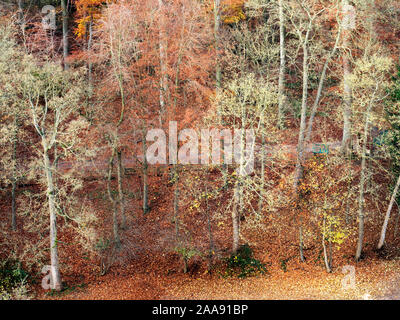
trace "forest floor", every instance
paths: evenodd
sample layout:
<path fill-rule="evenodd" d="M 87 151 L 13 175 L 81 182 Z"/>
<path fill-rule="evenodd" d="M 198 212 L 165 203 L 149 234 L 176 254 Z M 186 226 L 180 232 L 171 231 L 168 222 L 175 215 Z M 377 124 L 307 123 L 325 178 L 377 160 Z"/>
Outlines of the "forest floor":
<path fill-rule="evenodd" d="M 67 289 L 60 293 L 45 292 L 37 283 L 35 290 L 35 299 L 66 299 L 89 300 L 95 299 L 162 300 L 215 300 L 249 300 L 289 300 L 400 299 L 400 252 L 398 244 L 398 237 L 392 239 L 393 223 L 391 225 L 388 245 L 383 252 L 376 252 L 374 244 L 377 231 L 368 223 L 363 260 L 357 263 L 353 262 L 355 243 L 350 241 L 347 246 L 336 251 L 333 262 L 333 271 L 327 274 L 320 253 L 320 248 L 311 246 L 305 253 L 307 262 L 300 262 L 296 244 L 297 234 L 288 225 L 278 238 L 275 227 L 264 232 L 248 229 L 244 234 L 254 251 L 254 256 L 267 266 L 267 274 L 242 279 L 225 275 L 225 266 L 221 262 L 230 253 L 230 227 L 228 218 L 223 225 L 216 224 L 213 228 L 215 245 L 220 254 L 215 266 L 208 273 L 205 258 L 191 260 L 187 274 L 182 273 L 182 262 L 178 254 L 173 250 L 174 240 L 174 225 L 171 221 L 171 213 L 167 206 L 172 198 L 173 189 L 164 187 L 161 182 L 164 178 L 152 177 L 152 187 L 151 194 L 159 195 L 152 204 L 152 210 L 146 215 L 138 214 L 129 216 L 127 229 L 121 234 L 123 259 L 111 267 L 106 275 L 100 277 L 98 265 L 82 259 L 82 254 L 74 247 L 60 247 L 61 261 L 66 261 L 73 266 L 62 273 Z M 207 246 L 204 228 L 205 224 L 204 217 L 195 215 L 188 217 L 187 223 L 197 227 L 193 231 L 193 244 L 204 251 Z M 107 225 L 107 199 L 103 203 L 99 200 L 95 209 L 98 214 L 103 210 L 102 218 Z M 128 209 L 138 212 L 140 200 L 131 198 L 127 202 Z M 354 267 L 355 282 L 353 287 L 345 287 L 343 283 L 349 284 L 349 270 Z M 127 184 L 137 188 L 134 177 L 130 177 Z M 268 226 L 275 217 L 267 217 L 262 224 Z M 88 195 L 97 193 L 100 186 L 96 186 Z M 67 234 L 63 234 L 64 241 L 69 242 Z"/>
<path fill-rule="evenodd" d="M 202 274 L 197 276 L 178 274 L 170 275 L 140 272 L 127 276 L 117 276 L 111 273 L 92 283 L 66 291 L 60 294 L 49 295 L 42 292 L 38 294 L 37 299 L 68 299 L 89 300 L 95 299 L 164 300 L 211 300 L 215 299 L 226 300 L 322 300 L 342 300 L 346 299 L 367 300 L 373 299 L 386 300 L 400 300 L 400 275 L 394 271 L 399 269 L 399 261 L 373 262 L 371 266 L 356 266 L 356 284 L 354 288 L 344 288 L 342 284 L 345 276 L 338 267 L 331 275 L 320 268 L 306 266 L 300 270 L 293 270 L 286 272 L 279 270 L 270 270 L 270 275 L 253 277 L 243 279 L 212 276 Z"/>

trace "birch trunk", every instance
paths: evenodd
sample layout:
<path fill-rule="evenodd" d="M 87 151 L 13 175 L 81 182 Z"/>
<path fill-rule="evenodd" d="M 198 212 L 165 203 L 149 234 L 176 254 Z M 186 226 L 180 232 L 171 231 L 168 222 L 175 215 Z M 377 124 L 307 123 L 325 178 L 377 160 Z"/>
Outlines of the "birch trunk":
<path fill-rule="evenodd" d="M 52 289 L 59 291 L 62 290 L 61 275 L 60 277 L 59 264 L 58 250 L 57 229 L 56 219 L 57 215 L 56 213 L 55 196 L 55 191 L 52 171 L 53 169 L 50 163 L 48 152 L 48 147 L 44 137 L 42 137 L 43 152 L 44 164 L 44 168 L 46 176 L 47 188 L 47 195 L 49 208 L 50 218 L 50 247 L 51 265 L 52 285 Z"/>
<path fill-rule="evenodd" d="M 384 222 L 382 227 L 380 239 L 377 248 L 378 250 L 382 249 L 383 245 L 384 245 L 387 228 L 391 212 L 392 208 L 396 198 L 400 184 L 400 176 L 399 176 L 394 190 L 390 201 L 389 206 L 386 213 Z"/>
<path fill-rule="evenodd" d="M 112 203 L 113 215 L 113 228 L 114 242 L 117 249 L 120 248 L 121 243 L 120 241 L 118 224 L 117 215 L 117 201 L 114 197 L 112 193 L 111 186 L 112 172 L 115 155 L 116 152 L 115 147 L 113 147 L 112 154 L 109 160 L 109 166 L 107 184 L 107 190 L 110 201 Z"/>
<path fill-rule="evenodd" d="M 297 191 L 298 183 L 302 177 L 303 171 L 303 161 L 304 147 L 304 143 L 306 124 L 307 101 L 308 95 L 308 49 L 307 45 L 310 31 L 310 26 L 303 44 L 303 91 L 302 95 L 301 118 L 299 136 L 298 140 L 297 155 L 294 183 L 294 190 Z"/>
<path fill-rule="evenodd" d="M 216 60 L 216 86 L 218 90 L 221 86 L 221 69 L 219 61 L 219 44 L 220 40 L 219 39 L 220 19 L 220 0 L 214 0 L 214 34 L 215 40 Z"/>
<path fill-rule="evenodd" d="M 146 137 L 147 131 L 144 124 L 143 125 L 143 130 L 142 128 L 143 138 L 143 156 L 144 154 L 143 163 L 143 212 L 144 216 L 149 210 L 148 203 L 148 165 L 146 155 L 147 150 Z"/>
<path fill-rule="evenodd" d="M 17 126 L 18 122 L 17 117 L 15 117 L 14 124 L 15 126 L 13 134 L 13 140 L 12 161 L 12 179 L 11 184 L 12 182 L 11 199 L 12 197 L 11 205 L 12 209 L 11 216 L 11 227 L 14 232 L 16 229 L 16 194 L 17 176 L 16 178 L 17 170 L 17 138 Z"/>
<path fill-rule="evenodd" d="M 69 48 L 68 37 L 68 10 L 66 0 L 61 0 L 62 14 L 62 20 L 63 40 L 63 60 L 64 68 L 65 70 L 69 69 L 69 66 L 67 62 Z"/>
<path fill-rule="evenodd" d="M 234 254 L 238 251 L 239 245 L 239 232 L 240 234 L 239 225 L 239 210 L 238 210 L 240 198 L 239 191 L 239 183 L 237 180 L 236 185 L 234 191 L 234 207 L 232 211 L 232 224 L 233 240 L 232 251 Z"/>
<path fill-rule="evenodd" d="M 310 21 L 306 35 L 303 44 L 303 89 L 302 96 L 301 119 L 297 151 L 297 158 L 295 171 L 294 184 L 294 190 L 297 195 L 298 189 L 298 185 L 303 175 L 304 144 L 306 124 L 307 101 L 308 95 L 308 40 L 312 25 Z M 300 258 L 303 263 L 305 261 L 303 253 L 303 248 L 302 227 L 300 221 L 299 230 L 299 244 Z"/>
<path fill-rule="evenodd" d="M 361 257 L 363 245 L 364 231 L 364 194 L 365 184 L 367 176 L 366 154 L 369 123 L 370 112 L 371 112 L 374 101 L 375 92 L 368 106 L 366 111 L 365 118 L 363 138 L 362 156 L 361 167 L 360 187 L 359 196 L 359 233 L 356 254 L 355 258 L 358 262 Z"/>
<path fill-rule="evenodd" d="M 322 241 L 324 256 L 324 260 L 326 269 L 329 274 L 331 271 L 331 261 L 330 257 L 328 258 L 327 250 L 325 242 L 325 236 L 324 233 L 322 237 Z M 323 222 L 323 229 L 325 233 L 326 218 L 324 215 Z"/>
<path fill-rule="evenodd" d="M 126 224 L 125 205 L 125 201 L 124 196 L 122 183 L 123 177 L 122 156 L 122 152 L 118 150 L 117 154 L 117 158 L 118 164 L 117 169 L 118 189 L 119 198 L 120 212 L 122 221 L 121 228 L 124 229 L 126 228 Z"/>
<path fill-rule="evenodd" d="M 313 123 L 318 106 L 321 99 L 323 89 L 329 64 L 336 53 L 339 44 L 341 33 L 341 29 L 339 29 L 336 39 L 335 44 L 327 59 L 324 64 L 319 83 L 316 97 L 313 105 L 308 123 L 307 132 L 305 142 L 306 145 L 309 141 L 310 143 L 311 138 Z"/>
<path fill-rule="evenodd" d="M 159 32 L 159 47 L 160 69 L 161 72 L 160 77 L 160 91 L 159 95 L 160 109 L 160 114 L 159 118 L 160 126 L 162 127 L 164 123 L 164 119 L 166 110 L 165 101 L 165 97 L 167 90 L 167 84 L 166 61 L 166 45 L 164 27 L 163 18 L 161 15 L 161 24 Z M 158 0 L 159 9 L 162 14 L 163 8 L 163 0 Z"/>
<path fill-rule="evenodd" d="M 221 87 L 221 71 L 219 51 L 220 47 L 220 39 L 219 35 L 220 31 L 220 0 L 214 0 L 214 35 L 216 55 L 216 91 L 218 92 Z M 221 139 L 222 163 L 223 184 L 223 188 L 226 189 L 228 185 L 228 167 L 225 160 L 225 155 L 224 151 L 225 147 L 223 139 Z M 219 114 L 218 115 L 220 124 L 223 124 L 222 116 L 219 110 Z"/>
<path fill-rule="evenodd" d="M 179 209 L 179 171 L 178 166 L 176 163 L 174 166 L 174 183 L 175 187 L 174 194 L 174 201 L 173 205 L 174 209 L 174 214 L 175 232 L 175 236 L 177 243 L 179 239 L 179 223 L 178 219 Z"/>
<path fill-rule="evenodd" d="M 284 95 L 285 85 L 286 59 L 285 40 L 285 31 L 284 27 L 285 23 L 284 18 L 283 4 L 283 0 L 279 0 L 279 13 L 280 35 L 280 62 L 279 77 L 278 92 L 279 96 L 278 115 L 278 128 L 282 129 L 284 126 L 284 113 L 283 113 L 285 97 Z"/>
<path fill-rule="evenodd" d="M 349 78 L 351 74 L 350 63 L 349 58 L 347 53 L 345 52 L 343 56 L 343 89 L 344 93 L 343 106 L 343 118 L 344 122 L 343 126 L 342 143 L 342 153 L 347 154 L 350 148 L 351 136 L 351 118 L 352 92 L 351 84 Z M 347 49 L 349 42 L 350 33 L 349 28 L 344 29 L 343 46 L 346 50 Z M 342 0 L 342 7 L 349 6 L 349 1 L 347 0 Z"/>

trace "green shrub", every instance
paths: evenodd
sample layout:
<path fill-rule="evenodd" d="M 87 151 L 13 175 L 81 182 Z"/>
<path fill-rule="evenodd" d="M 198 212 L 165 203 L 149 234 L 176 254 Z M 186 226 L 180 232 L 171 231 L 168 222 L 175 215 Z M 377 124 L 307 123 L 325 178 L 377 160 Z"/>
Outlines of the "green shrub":
<path fill-rule="evenodd" d="M 2 298 L 7 297 L 11 297 L 15 290 L 17 290 L 21 285 L 21 284 L 25 285 L 25 282 L 29 276 L 27 272 L 21 268 L 21 264 L 17 261 L 5 260 L 7 261 L 0 262 L 0 294 Z"/>
<path fill-rule="evenodd" d="M 183 273 L 187 273 L 188 269 L 188 264 L 191 258 L 195 256 L 199 256 L 202 254 L 197 249 L 183 246 L 184 245 L 179 245 L 181 246 L 176 246 L 174 249 L 175 252 L 179 254 L 183 262 Z"/>
<path fill-rule="evenodd" d="M 226 260 L 226 275 L 230 276 L 235 275 L 240 278 L 244 278 L 260 274 L 265 274 L 267 271 L 266 266 L 261 262 L 253 257 L 253 252 L 249 245 L 245 244 L 238 249 L 237 254 L 233 254 L 228 258 Z"/>

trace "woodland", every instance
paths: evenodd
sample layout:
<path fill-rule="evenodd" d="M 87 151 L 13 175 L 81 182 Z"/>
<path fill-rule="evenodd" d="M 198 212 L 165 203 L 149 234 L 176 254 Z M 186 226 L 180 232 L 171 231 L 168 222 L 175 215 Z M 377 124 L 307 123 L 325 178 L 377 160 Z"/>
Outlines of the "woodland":
<path fill-rule="evenodd" d="M 0 300 L 55 299 L 400 299 L 400 1 L 394 0 L 0 0 Z M 186 162 L 181 155 L 201 151 L 201 162 Z M 232 161 L 228 137 L 234 136 L 235 155 Z M 184 148 L 193 136 L 201 137 L 190 150 Z M 222 133 L 203 140 L 205 130 Z M 254 139 L 246 139 L 249 131 Z"/>

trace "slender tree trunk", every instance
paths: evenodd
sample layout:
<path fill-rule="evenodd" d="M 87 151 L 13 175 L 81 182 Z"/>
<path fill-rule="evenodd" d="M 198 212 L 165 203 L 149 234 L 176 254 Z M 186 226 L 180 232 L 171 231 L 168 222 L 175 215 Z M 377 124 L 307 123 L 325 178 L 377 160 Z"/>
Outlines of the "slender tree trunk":
<path fill-rule="evenodd" d="M 297 193 L 297 189 L 300 179 L 302 178 L 303 172 L 304 147 L 304 143 L 306 124 L 307 101 L 308 95 L 308 39 L 310 31 L 311 25 L 307 32 L 307 34 L 303 44 L 303 90 L 302 97 L 301 118 L 299 134 L 297 152 L 297 157 L 295 173 L 294 182 L 294 189 Z"/>
<path fill-rule="evenodd" d="M 342 143 L 342 152 L 347 155 L 350 149 L 351 137 L 351 119 L 352 91 L 351 84 L 349 78 L 351 74 L 351 70 L 349 58 L 346 51 L 343 56 L 343 88 L 344 92 L 343 107 L 343 118 L 344 122 L 343 126 Z M 350 32 L 349 28 L 345 28 L 344 33 L 343 46 L 347 50 L 349 43 Z M 342 0 L 342 7 L 348 6 L 349 4 L 348 0 Z"/>
<path fill-rule="evenodd" d="M 90 59 L 89 57 L 89 60 L 87 64 L 87 68 L 88 88 L 88 111 L 86 111 L 86 115 L 92 124 L 94 113 L 93 115 L 92 105 L 92 101 L 91 101 L 93 93 L 93 89 L 92 68 L 92 63 Z M 88 35 L 87 49 L 88 53 L 90 51 L 92 47 L 93 35 L 93 16 L 91 15 L 88 27 L 88 31 L 89 37 Z"/>
<path fill-rule="evenodd" d="M 93 16 L 91 15 L 88 28 L 89 34 L 87 46 L 87 50 L 90 51 L 92 47 L 93 37 Z M 90 60 L 88 63 L 88 80 L 90 91 L 92 88 L 92 63 Z"/>
<path fill-rule="evenodd" d="M 325 266 L 328 273 L 332 272 L 331 271 L 331 269 L 330 258 L 329 260 L 328 255 L 325 240 L 325 235 L 322 236 L 322 241 L 324 257 Z M 324 215 L 323 222 L 323 230 L 325 230 L 326 221 L 326 217 Z"/>
<path fill-rule="evenodd" d="M 215 40 L 216 60 L 216 85 L 217 89 L 221 88 L 221 69 L 219 55 L 220 37 L 219 39 L 220 19 L 220 0 L 214 0 L 214 34 Z"/>
<path fill-rule="evenodd" d="M 117 154 L 118 167 L 117 168 L 118 189 L 119 198 L 120 212 L 122 221 L 121 228 L 124 229 L 126 228 L 126 223 L 125 206 L 125 202 L 123 188 L 122 184 L 123 180 L 123 176 L 122 157 L 122 151 L 118 151 Z"/>
<path fill-rule="evenodd" d="M 340 28 L 337 35 L 335 44 L 326 61 L 325 61 L 319 82 L 317 93 L 316 97 L 315 98 L 308 123 L 307 131 L 306 135 L 305 144 L 309 143 L 311 139 L 311 138 L 313 123 L 321 98 L 324 85 L 329 64 L 334 56 L 335 56 L 339 43 L 341 34 L 341 28 Z"/>
<path fill-rule="evenodd" d="M 397 205 L 398 207 L 396 219 L 395 224 L 394 234 L 394 238 L 396 238 L 398 230 L 400 217 L 400 206 L 398 205 Z"/>
<path fill-rule="evenodd" d="M 234 254 L 238 251 L 239 245 L 239 236 L 240 232 L 239 227 L 239 214 L 240 216 L 239 209 L 240 194 L 239 196 L 240 189 L 239 182 L 238 180 L 234 189 L 234 206 L 232 212 L 232 222 L 233 242 L 232 251 Z"/>
<path fill-rule="evenodd" d="M 49 207 L 50 219 L 50 246 L 51 266 L 51 270 L 52 280 L 53 285 L 52 289 L 59 291 L 62 290 L 61 276 L 60 275 L 59 267 L 58 246 L 57 231 L 56 216 L 55 191 L 53 180 L 53 169 L 50 163 L 47 144 L 42 136 L 43 153 L 44 161 L 44 168 L 46 176 L 47 188 L 47 195 Z"/>
<path fill-rule="evenodd" d="M 285 37 L 285 23 L 283 5 L 283 0 L 279 0 L 279 14 L 280 36 L 280 59 L 279 80 L 278 91 L 279 95 L 278 116 L 278 128 L 282 129 L 285 126 L 284 121 L 284 113 L 285 89 L 285 84 L 286 62 Z"/>
<path fill-rule="evenodd" d="M 179 217 L 178 219 L 179 211 L 179 169 L 177 164 L 175 164 L 174 167 L 174 184 L 175 188 L 174 193 L 174 200 L 173 204 L 174 210 L 174 214 L 175 232 L 175 236 L 177 243 L 179 240 Z"/>
<path fill-rule="evenodd" d="M 303 249 L 304 244 L 303 243 L 303 236 L 302 221 L 300 221 L 299 232 L 299 248 L 300 260 L 303 262 L 305 262 L 304 254 Z"/>
<path fill-rule="evenodd" d="M 219 54 L 220 47 L 220 0 L 214 0 L 214 36 L 216 55 L 216 68 L 215 72 L 216 82 L 216 93 L 221 89 L 221 76 L 220 53 Z M 228 185 L 228 167 L 225 160 L 225 156 L 224 151 L 225 147 L 223 139 L 221 139 L 222 163 L 223 187 L 225 190 Z M 218 109 L 218 115 L 220 124 L 223 125 L 223 121 L 222 116 L 220 111 Z"/>
<path fill-rule="evenodd" d="M 161 15 L 161 24 L 159 32 L 159 47 L 160 69 L 160 95 L 159 99 L 160 105 L 160 117 L 159 115 L 160 126 L 162 127 L 164 123 L 165 117 L 166 108 L 165 103 L 166 101 L 165 96 L 168 90 L 167 86 L 168 84 L 167 79 L 167 66 L 166 68 L 167 59 L 166 54 L 167 56 L 166 43 L 164 25 L 163 21 L 163 17 Z M 163 9 L 164 3 L 163 5 L 163 0 L 158 0 L 159 8 L 161 14 Z"/>
<path fill-rule="evenodd" d="M 17 167 L 17 136 L 18 132 L 17 129 L 18 121 L 16 116 L 15 118 L 14 124 L 15 126 L 13 134 L 13 140 L 12 161 L 12 179 L 11 184 L 12 182 L 11 199 L 12 197 L 11 204 L 12 209 L 11 216 L 11 227 L 14 232 L 16 229 L 16 193 L 17 179 L 16 175 Z"/>
<path fill-rule="evenodd" d="M 208 199 L 208 188 L 206 183 L 206 189 L 205 187 L 206 195 L 206 211 L 208 228 L 209 238 L 209 256 L 208 271 L 212 270 L 211 269 L 212 263 L 212 259 L 214 248 L 214 244 L 212 230 L 211 216 Z M 208 181 L 205 182 L 208 183 Z"/>
<path fill-rule="evenodd" d="M 262 125 L 261 128 L 261 161 L 261 165 L 260 180 L 261 178 L 260 187 L 260 191 L 258 209 L 258 213 L 261 217 L 264 202 L 264 198 L 265 178 L 265 142 L 264 125 Z"/>
<path fill-rule="evenodd" d="M 366 151 L 368 132 L 369 122 L 369 118 L 372 107 L 374 100 L 375 92 L 368 106 L 366 111 L 365 118 L 363 138 L 362 156 L 361 167 L 360 187 L 359 196 L 359 234 L 357 247 L 355 259 L 359 261 L 361 257 L 363 245 L 364 231 L 364 198 L 365 186 L 367 175 Z"/>
<path fill-rule="evenodd" d="M 11 223 L 11 227 L 13 231 L 15 231 L 17 227 L 16 226 L 16 180 L 14 176 L 12 179 L 12 190 L 11 194 L 12 198 L 12 208 Z M 15 174 L 14 172 L 13 174 Z"/>
<path fill-rule="evenodd" d="M 62 19 L 63 41 L 63 60 L 64 68 L 65 70 L 69 69 L 69 66 L 67 62 L 69 48 L 68 37 L 68 10 L 66 0 L 61 0 L 62 14 Z"/>
<path fill-rule="evenodd" d="M 112 154 L 109 160 L 109 166 L 107 184 L 107 189 L 109 198 L 111 203 L 112 203 L 113 213 L 113 229 L 114 241 L 116 249 L 120 248 L 121 243 L 120 241 L 118 224 L 117 213 L 118 212 L 117 207 L 117 201 L 114 197 L 112 193 L 111 186 L 112 173 L 114 160 L 116 151 L 114 145 L 113 147 Z"/>
<path fill-rule="evenodd" d="M 145 215 L 149 211 L 148 200 L 148 166 L 146 154 L 147 150 L 146 138 L 147 130 L 144 123 L 143 124 L 142 132 L 143 138 L 143 156 L 144 154 L 143 163 L 143 214 Z"/>
<path fill-rule="evenodd" d="M 350 167 L 349 173 L 350 177 L 348 185 L 348 188 L 346 200 L 346 204 L 345 217 L 346 225 L 349 225 L 351 216 L 350 215 L 350 202 L 351 192 L 352 174 L 352 168 Z M 350 154 L 349 161 L 351 165 L 352 158 Z"/>
<path fill-rule="evenodd" d="M 383 245 L 384 245 L 387 228 L 391 212 L 392 208 L 396 198 L 400 184 L 400 174 L 397 181 L 397 182 L 390 201 L 385 217 L 385 219 L 382 227 L 380 239 L 378 244 L 377 249 L 382 249 Z"/>
<path fill-rule="evenodd" d="M 236 176 L 238 180 L 236 181 L 234 189 L 234 203 L 232 213 L 232 221 L 233 243 L 232 250 L 235 254 L 239 248 L 240 234 L 240 219 L 243 213 L 243 209 L 242 180 L 245 173 L 245 128 L 245 120 L 246 116 L 244 108 L 242 108 L 242 127 L 240 137 L 240 160 L 239 169 Z"/>

